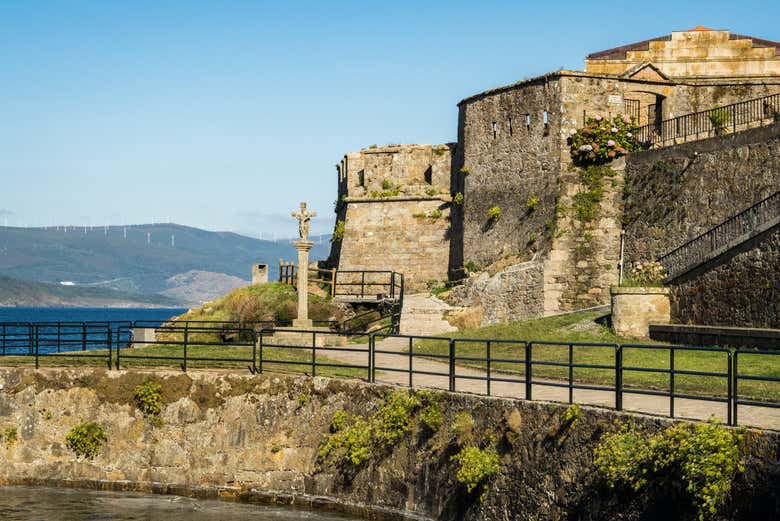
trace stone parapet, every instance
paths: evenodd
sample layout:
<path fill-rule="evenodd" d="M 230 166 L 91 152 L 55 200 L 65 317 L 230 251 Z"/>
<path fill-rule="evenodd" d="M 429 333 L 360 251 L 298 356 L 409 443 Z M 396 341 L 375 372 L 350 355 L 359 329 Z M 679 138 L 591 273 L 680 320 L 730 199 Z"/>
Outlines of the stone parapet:
<path fill-rule="evenodd" d="M 621 287 L 613 286 L 611 290 L 612 308 L 612 322 L 615 332 L 620 336 L 643 338 L 649 338 L 649 324 L 669 324 L 670 317 L 669 289 L 660 287 Z"/>

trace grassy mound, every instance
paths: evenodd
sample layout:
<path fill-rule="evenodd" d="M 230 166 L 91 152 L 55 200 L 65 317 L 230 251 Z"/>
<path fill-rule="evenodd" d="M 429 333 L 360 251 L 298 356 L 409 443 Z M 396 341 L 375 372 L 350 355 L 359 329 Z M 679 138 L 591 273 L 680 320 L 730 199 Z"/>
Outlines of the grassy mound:
<path fill-rule="evenodd" d="M 268 321 L 283 325 L 290 322 L 297 317 L 297 292 L 293 286 L 276 282 L 246 287 L 234 290 L 217 300 L 190 311 L 178 317 L 178 321 L 189 320 L 201 320 L 224 321 L 246 323 Z M 309 308 L 309 318 L 315 321 L 323 321 L 332 320 L 339 321 L 343 319 L 339 310 L 327 299 L 310 293 L 308 297 Z"/>

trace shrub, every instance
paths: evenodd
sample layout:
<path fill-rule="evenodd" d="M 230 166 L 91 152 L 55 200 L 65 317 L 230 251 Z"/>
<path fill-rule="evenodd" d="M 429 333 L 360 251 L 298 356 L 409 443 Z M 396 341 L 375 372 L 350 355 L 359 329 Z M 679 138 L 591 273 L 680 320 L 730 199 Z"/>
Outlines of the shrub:
<path fill-rule="evenodd" d="M 567 408 L 564 415 L 564 420 L 567 425 L 571 427 L 575 425 L 580 420 L 581 416 L 581 409 L 577 404 L 573 404 Z"/>
<path fill-rule="evenodd" d="M 107 440 L 107 436 L 102 425 L 95 422 L 84 422 L 72 428 L 66 437 L 66 446 L 78 456 L 82 456 L 90 459 L 97 455 L 97 454 Z"/>
<path fill-rule="evenodd" d="M 162 398 L 162 387 L 150 381 L 144 383 L 135 387 L 134 394 L 134 400 L 137 407 L 145 416 L 158 416 L 161 412 L 163 403 Z"/>
<path fill-rule="evenodd" d="M 453 203 L 458 206 L 462 206 L 464 202 L 464 196 L 462 192 L 457 192 L 453 197 Z"/>
<path fill-rule="evenodd" d="M 488 210 L 487 215 L 488 220 L 492 222 L 495 222 L 499 220 L 501 216 L 501 208 L 498 206 L 494 206 Z"/>
<path fill-rule="evenodd" d="M 603 164 L 640 148 L 635 136 L 637 128 L 632 121 L 622 115 L 618 115 L 610 121 L 600 116 L 590 117 L 586 120 L 586 124 L 582 129 L 574 130 L 569 140 L 571 157 L 575 165 L 582 166 Z"/>
<path fill-rule="evenodd" d="M 357 416 L 350 425 L 345 425 L 328 437 L 326 441 L 319 449 L 319 456 L 324 460 L 335 464 L 341 457 L 356 467 L 371 458 L 373 451 L 373 439 L 371 426 L 364 418 Z"/>
<path fill-rule="evenodd" d="M 8 427 L 3 430 L 2 434 L 2 438 L 5 444 L 11 444 L 15 443 L 18 439 L 18 432 L 16 427 Z"/>
<path fill-rule="evenodd" d="M 341 220 L 337 220 L 332 237 L 331 238 L 331 242 L 338 242 L 342 241 L 345 231 L 345 221 Z"/>
<path fill-rule="evenodd" d="M 342 429 L 346 425 L 348 418 L 347 413 L 343 410 L 338 410 L 334 415 L 331 422 L 331 428 L 332 432 L 336 432 Z"/>
<path fill-rule="evenodd" d="M 472 416 L 466 412 L 461 412 L 456 415 L 452 425 L 452 430 L 455 434 L 457 441 L 461 444 L 465 444 L 473 439 L 473 432 L 475 424 Z"/>
<path fill-rule="evenodd" d="M 527 199 L 526 204 L 526 210 L 530 213 L 532 213 L 536 211 L 538 207 L 539 202 L 539 198 L 535 196 L 532 196 Z"/>
<path fill-rule="evenodd" d="M 624 283 L 624 285 L 631 286 L 661 286 L 663 281 L 667 275 L 667 271 L 658 261 L 648 261 L 644 262 L 639 262 L 635 263 L 631 271 L 631 276 L 629 280 Z"/>
<path fill-rule="evenodd" d="M 384 403 L 377 415 L 376 435 L 383 445 L 387 446 L 395 444 L 409 429 L 411 425 L 411 418 L 414 411 L 420 404 L 419 400 L 413 395 L 403 392 L 394 392 L 390 391 L 385 397 Z"/>
<path fill-rule="evenodd" d="M 725 133 L 728 122 L 729 116 L 727 109 L 716 104 L 716 107 L 708 112 L 708 118 L 717 136 Z"/>
<path fill-rule="evenodd" d="M 483 500 L 488 490 L 487 481 L 500 470 L 500 460 L 496 449 L 492 446 L 486 449 L 482 449 L 473 446 L 463 447 L 458 454 L 452 456 L 451 460 L 458 462 L 458 470 L 456 476 L 457 480 L 466 487 L 467 492 L 470 493 L 478 487 L 482 487 L 482 492 L 480 498 Z"/>
<path fill-rule="evenodd" d="M 423 410 L 421 414 L 421 420 L 423 423 L 430 431 L 435 432 L 439 430 L 443 422 L 443 413 L 441 405 L 439 401 L 431 401 Z"/>
<path fill-rule="evenodd" d="M 728 497 L 735 474 L 745 470 L 739 454 L 739 443 L 742 437 L 741 433 L 723 428 L 715 421 L 704 424 L 678 424 L 646 438 L 634 430 L 633 424 L 624 425 L 620 431 L 604 436 L 595 450 L 595 466 L 611 487 L 624 487 L 639 491 L 652 483 L 661 483 L 670 479 L 683 482 L 687 493 L 697 509 L 699 521 L 715 513 Z"/>
<path fill-rule="evenodd" d="M 381 185 L 383 190 L 388 190 L 392 189 L 394 185 L 393 184 L 390 180 L 386 179 L 383 179 Z"/>

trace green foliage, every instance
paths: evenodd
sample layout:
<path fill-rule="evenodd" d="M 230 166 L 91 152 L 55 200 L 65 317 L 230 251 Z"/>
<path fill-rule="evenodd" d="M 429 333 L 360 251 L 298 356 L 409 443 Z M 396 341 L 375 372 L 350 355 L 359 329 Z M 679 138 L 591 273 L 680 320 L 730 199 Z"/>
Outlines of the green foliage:
<path fill-rule="evenodd" d="M 2 435 L 2 439 L 4 443 L 9 445 L 15 443 L 18 439 L 18 435 L 17 428 L 12 426 L 13 427 L 8 427 L 3 430 Z"/>
<path fill-rule="evenodd" d="M 441 210 L 437 208 L 429 213 L 428 217 L 432 219 L 436 220 L 442 217 L 442 212 Z"/>
<path fill-rule="evenodd" d="M 158 416 L 161 412 L 163 403 L 162 398 L 162 387 L 150 381 L 149 381 L 135 387 L 134 394 L 134 401 L 139 410 L 145 415 L 149 417 Z"/>
<path fill-rule="evenodd" d="M 440 156 L 446 153 L 449 149 L 450 148 L 444 145 L 439 145 L 432 148 L 433 153 Z"/>
<path fill-rule="evenodd" d="M 308 403 L 310 396 L 304 393 L 300 393 L 297 398 L 297 402 L 299 407 L 302 407 Z"/>
<path fill-rule="evenodd" d="M 479 487 L 483 488 L 480 498 L 483 500 L 488 490 L 488 480 L 500 471 L 500 460 L 497 452 L 494 446 L 483 449 L 473 446 L 468 446 L 461 449 L 459 453 L 452 456 L 451 460 L 458 462 L 458 470 L 456 476 L 457 480 L 462 484 L 466 486 L 466 490 L 470 493 Z"/>
<path fill-rule="evenodd" d="M 102 425 L 95 422 L 84 422 L 72 428 L 66 437 L 66 446 L 78 456 L 82 456 L 88 458 L 94 458 L 107 440 L 107 436 Z"/>
<path fill-rule="evenodd" d="M 581 409 L 577 404 L 573 404 L 567 408 L 564 415 L 564 419 L 567 425 L 573 426 L 580 420 L 581 416 Z"/>
<path fill-rule="evenodd" d="M 636 136 L 637 126 L 625 116 L 618 115 L 611 120 L 599 116 L 589 117 L 586 122 L 585 127 L 574 132 L 570 139 L 570 151 L 573 163 L 578 166 L 600 165 L 627 154 L 640 149 Z"/>
<path fill-rule="evenodd" d="M 456 437 L 458 443 L 463 444 L 467 443 L 473 440 L 475 423 L 473 418 L 469 413 L 464 411 L 457 414 L 454 419 L 452 426 L 452 430 Z"/>
<path fill-rule="evenodd" d="M 716 104 L 716 107 L 708 112 L 708 118 L 716 134 L 719 135 L 725 133 L 728 122 L 729 116 L 727 109 Z"/>
<path fill-rule="evenodd" d="M 331 238 L 331 242 L 341 242 L 343 238 L 345 231 L 345 220 L 337 220 L 332 237 Z"/>
<path fill-rule="evenodd" d="M 465 167 L 460 168 L 459 173 L 463 175 L 467 175 L 471 173 L 470 169 L 468 167 L 464 166 Z"/>
<path fill-rule="evenodd" d="M 538 234 L 535 232 L 531 232 L 531 233 L 529 236 L 528 244 L 531 245 L 536 243 L 538 239 Z"/>
<path fill-rule="evenodd" d="M 645 262 L 638 262 L 633 265 L 629 279 L 623 281 L 622 286 L 631 287 L 661 287 L 667 275 L 667 271 L 658 261 L 647 261 Z"/>
<path fill-rule="evenodd" d="M 390 180 L 386 179 L 384 179 L 381 184 L 383 190 L 388 190 L 392 189 L 394 185 L 393 184 Z"/>
<path fill-rule="evenodd" d="M 382 190 L 380 191 L 372 191 L 369 195 L 373 198 L 383 198 L 394 197 L 400 195 L 400 191 L 401 189 L 400 185 L 396 185 L 391 181 L 387 179 L 384 179 L 381 184 Z"/>
<path fill-rule="evenodd" d="M 536 211 L 538 207 L 539 203 L 539 198 L 535 196 L 532 196 L 527 199 L 526 204 L 526 210 L 530 213 L 532 213 Z"/>
<path fill-rule="evenodd" d="M 462 192 L 457 192 L 453 197 L 453 203 L 458 206 L 462 206 L 464 203 L 464 196 Z"/>
<path fill-rule="evenodd" d="M 369 421 L 361 416 L 353 416 L 350 420 L 344 411 L 339 411 L 334 415 L 331 425 L 332 434 L 328 436 L 320 446 L 319 455 L 322 460 L 332 464 L 345 463 L 360 467 L 380 450 L 391 446 L 398 442 L 410 428 L 414 411 L 421 404 L 417 397 L 409 393 L 389 391 L 384 399 L 384 403 L 378 412 Z"/>
<path fill-rule="evenodd" d="M 468 271 L 472 273 L 476 273 L 479 269 L 477 265 L 474 261 L 469 261 L 464 264 L 464 266 Z"/>
<path fill-rule="evenodd" d="M 439 192 L 436 188 L 432 187 L 428 187 L 425 191 L 426 195 L 431 196 L 431 197 L 437 195 Z"/>
<path fill-rule="evenodd" d="M 421 414 L 421 420 L 426 427 L 433 432 L 437 432 L 443 423 L 443 413 L 440 401 L 433 401 L 424 408 Z"/>
<path fill-rule="evenodd" d="M 585 188 L 573 196 L 573 206 L 577 219 L 583 223 L 592 221 L 595 217 L 600 203 L 604 197 L 603 178 L 614 176 L 614 171 L 606 167 L 589 166 L 580 171 L 580 182 Z"/>
<path fill-rule="evenodd" d="M 501 216 L 501 208 L 498 206 L 494 206 L 488 210 L 487 215 L 488 220 L 492 222 L 495 222 L 499 220 Z"/>
<path fill-rule="evenodd" d="M 740 457 L 739 446 L 742 434 L 736 431 L 725 429 L 716 422 L 712 421 L 706 424 L 678 424 L 648 437 L 639 434 L 631 423 L 623 426 L 620 431 L 604 436 L 595 450 L 595 465 L 611 487 L 625 487 L 638 491 L 653 483 L 663 482 L 669 479 L 684 482 L 686 490 L 698 511 L 699 521 L 715 514 L 728 497 L 735 474 L 744 471 L 744 465 Z"/>

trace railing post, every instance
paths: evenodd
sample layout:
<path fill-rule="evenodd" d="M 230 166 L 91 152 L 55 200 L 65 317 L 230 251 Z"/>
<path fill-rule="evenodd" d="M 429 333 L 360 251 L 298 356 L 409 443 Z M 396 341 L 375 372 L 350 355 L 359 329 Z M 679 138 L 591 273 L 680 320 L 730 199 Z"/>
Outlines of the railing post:
<path fill-rule="evenodd" d="M 4 323 L 2 326 L 2 354 L 5 355 L 6 353 L 6 345 L 7 339 L 6 337 L 7 333 L 6 326 Z"/>
<path fill-rule="evenodd" d="M 82 351 L 86 351 L 86 346 L 87 328 L 86 324 L 82 321 Z"/>
<path fill-rule="evenodd" d="M 370 361 L 369 365 L 370 369 L 370 383 L 376 383 L 376 358 L 375 345 L 376 339 L 374 333 L 369 335 L 369 357 Z"/>
<path fill-rule="evenodd" d="M 569 343 L 568 355 L 569 357 L 568 378 L 568 382 L 569 390 L 568 388 L 569 402 L 570 404 L 573 403 L 573 369 L 574 371 L 573 364 L 573 344 Z"/>
<path fill-rule="evenodd" d="M 183 372 L 187 372 L 187 365 L 188 343 L 188 329 L 189 325 L 188 322 L 185 325 L 183 336 L 183 363 L 182 368 Z"/>
<path fill-rule="evenodd" d="M 35 324 L 34 328 L 35 342 L 34 350 L 35 348 L 35 368 L 38 369 L 39 367 L 39 326 Z"/>
<path fill-rule="evenodd" d="M 252 359 L 251 374 L 257 374 L 257 362 L 256 364 L 257 356 L 257 352 L 258 338 L 256 329 L 254 325 L 251 331 L 252 345 Z"/>
<path fill-rule="evenodd" d="M 365 271 L 361 271 L 361 291 L 360 295 L 361 299 L 365 297 Z"/>
<path fill-rule="evenodd" d="M 60 353 L 61 351 L 61 322 L 57 321 L 57 352 Z"/>
<path fill-rule="evenodd" d="M 525 399 L 530 401 L 532 398 L 532 346 L 533 346 L 532 342 L 527 342 L 525 345 L 525 359 L 526 379 Z"/>
<path fill-rule="evenodd" d="M 486 370 L 487 368 L 486 375 L 487 379 L 486 384 L 487 396 L 491 396 L 491 341 L 487 339 L 486 348 L 486 359 L 487 357 L 486 366 Z"/>
<path fill-rule="evenodd" d="M 669 371 L 670 379 L 670 417 L 674 419 L 675 389 L 675 384 L 674 355 L 675 351 L 674 347 L 670 347 L 670 373 Z"/>
<path fill-rule="evenodd" d="M 409 367 L 408 368 L 409 373 L 408 382 L 410 388 L 414 387 L 413 386 L 413 339 L 410 335 L 409 339 L 408 360 Z"/>
<path fill-rule="evenodd" d="M 449 342 L 449 391 L 453 393 L 456 389 L 455 357 L 456 341 L 450 337 Z"/>
<path fill-rule="evenodd" d="M 258 341 L 258 357 L 259 363 L 257 368 L 260 374 L 264 373 L 263 372 L 263 353 L 264 335 L 265 331 L 261 329 Z"/>
<path fill-rule="evenodd" d="M 108 369 L 111 370 L 112 368 L 113 345 L 112 338 L 112 330 L 110 324 L 106 327 L 106 340 L 108 351 Z"/>
<path fill-rule="evenodd" d="M 727 387 L 727 425 L 733 425 L 733 420 L 732 422 L 733 414 L 733 397 L 732 392 L 733 378 L 732 355 L 731 351 L 727 351 L 727 365 L 728 363 L 727 372 L 727 378 L 728 382 Z"/>
<path fill-rule="evenodd" d="M 615 367 L 616 371 L 615 378 L 615 403 L 617 412 L 622 410 L 622 369 L 623 359 L 622 346 L 618 345 L 615 352 Z"/>
<path fill-rule="evenodd" d="M 312 364 L 311 362 L 312 377 L 316 376 L 316 333 L 314 330 L 312 333 Z"/>
<path fill-rule="evenodd" d="M 739 351 L 735 351 L 733 359 L 733 386 L 732 390 L 733 394 L 733 412 L 732 419 L 734 425 L 738 425 L 738 407 L 739 403 L 738 390 L 739 375 L 738 368 L 738 359 Z"/>

